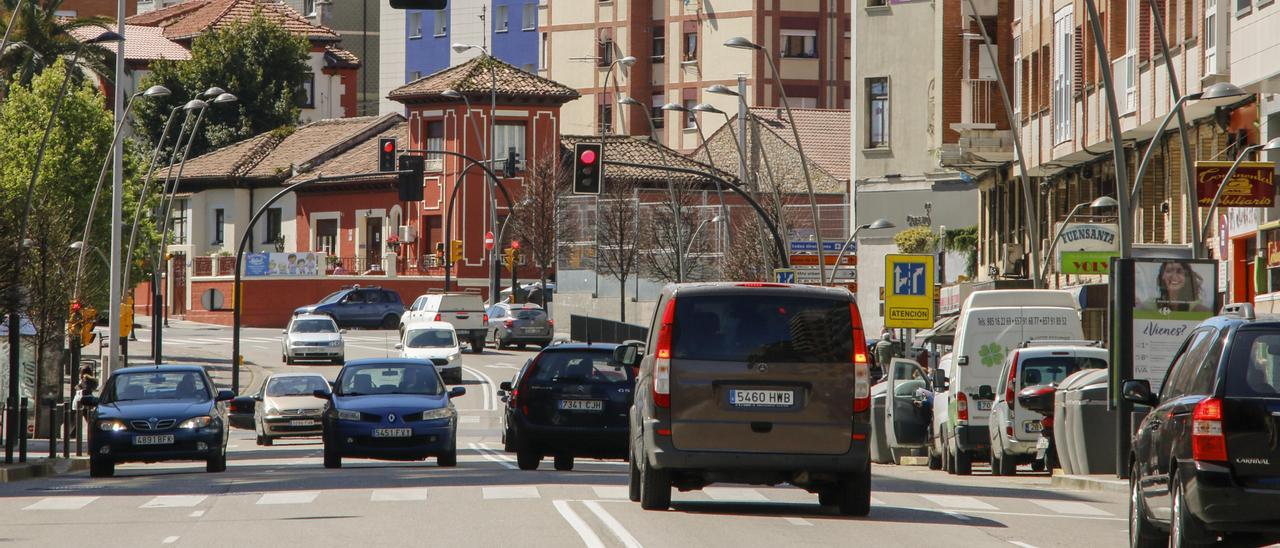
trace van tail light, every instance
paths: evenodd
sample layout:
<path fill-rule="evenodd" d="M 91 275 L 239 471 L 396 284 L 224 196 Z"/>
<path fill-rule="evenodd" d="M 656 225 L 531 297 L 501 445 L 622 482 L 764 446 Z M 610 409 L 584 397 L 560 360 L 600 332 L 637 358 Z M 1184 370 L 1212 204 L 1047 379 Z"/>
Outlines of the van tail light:
<path fill-rule="evenodd" d="M 1195 408 L 1192 415 L 1193 424 L 1192 441 L 1192 453 L 1195 461 L 1206 461 L 1227 462 L 1226 440 L 1223 431 L 1222 401 L 1215 398 L 1209 398 L 1200 402 Z"/>
<path fill-rule="evenodd" d="M 854 413 L 863 413 L 870 409 L 871 402 L 870 393 L 871 381 L 867 347 L 863 329 L 861 325 L 860 316 L 856 303 L 851 301 L 849 307 L 853 341 L 853 354 L 852 358 L 855 377 L 853 408 Z"/>
<path fill-rule="evenodd" d="M 1006 382 L 1005 400 L 1012 409 L 1016 401 L 1015 390 L 1016 373 L 1019 366 L 1019 351 L 1015 351 L 1012 356 L 1011 361 L 1011 365 Z"/>
<path fill-rule="evenodd" d="M 1013 426 L 1011 425 L 1007 425 L 1006 428 L 1006 433 L 1007 437 L 1012 438 L 1013 438 L 1014 434 Z"/>
<path fill-rule="evenodd" d="M 676 308 L 676 298 L 671 298 L 664 309 L 662 322 L 658 332 L 655 349 L 655 361 L 652 391 L 655 405 L 662 408 L 670 408 L 671 338 Z"/>
<path fill-rule="evenodd" d="M 442 315 L 438 313 L 437 313 L 434 318 L 434 321 L 438 322 L 442 321 Z"/>
<path fill-rule="evenodd" d="M 1052 416 L 1048 416 L 1041 419 L 1040 423 L 1043 430 L 1048 430 L 1052 429 L 1054 424 L 1054 420 Z"/>
<path fill-rule="evenodd" d="M 957 410 L 957 421 L 963 423 L 967 423 L 969 417 L 968 396 L 963 392 L 958 392 L 956 396 Z"/>
<path fill-rule="evenodd" d="M 555 325 L 555 323 L 553 319 L 548 319 L 548 326 L 550 327 L 554 327 Z"/>
<path fill-rule="evenodd" d="M 487 325 L 489 321 L 489 316 L 486 312 L 484 315 L 483 313 L 483 323 Z"/>
<path fill-rule="evenodd" d="M 509 319 L 504 321 L 504 325 L 507 329 L 513 327 L 513 320 Z"/>

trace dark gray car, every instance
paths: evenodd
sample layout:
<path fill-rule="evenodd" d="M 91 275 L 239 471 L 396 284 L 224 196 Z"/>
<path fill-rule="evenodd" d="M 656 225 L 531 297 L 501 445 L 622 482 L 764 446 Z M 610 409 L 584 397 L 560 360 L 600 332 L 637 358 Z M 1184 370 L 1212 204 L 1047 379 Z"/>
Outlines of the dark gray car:
<path fill-rule="evenodd" d="M 870 374 L 865 341 L 857 308 L 849 291 L 806 286 L 754 283 L 669 284 L 660 296 L 646 342 L 620 345 L 616 357 L 620 363 L 639 366 L 631 418 L 630 498 L 646 509 L 667 509 L 673 485 L 681 490 L 699 489 L 714 482 L 765 484 L 789 483 L 818 494 L 821 504 L 836 506 L 846 515 L 867 515 L 870 504 Z"/>
<path fill-rule="evenodd" d="M 494 341 L 497 348 L 504 349 L 513 344 L 522 349 L 528 344 L 535 344 L 544 347 L 549 345 L 554 336 L 554 323 L 540 306 L 530 303 L 520 304 L 498 303 L 488 309 L 489 339 Z"/>

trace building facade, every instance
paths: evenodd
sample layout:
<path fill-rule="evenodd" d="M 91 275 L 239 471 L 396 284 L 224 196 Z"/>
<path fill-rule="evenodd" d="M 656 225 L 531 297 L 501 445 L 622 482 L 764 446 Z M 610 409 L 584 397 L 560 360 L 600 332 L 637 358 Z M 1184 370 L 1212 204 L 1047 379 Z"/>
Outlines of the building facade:
<path fill-rule="evenodd" d="M 379 23 L 381 10 L 395 11 L 377 0 L 281 0 L 315 25 L 330 28 L 342 37 L 342 47 L 353 54 L 360 61 L 360 69 L 356 82 L 356 108 L 353 116 L 366 116 L 378 114 L 379 93 L 380 35 Z"/>

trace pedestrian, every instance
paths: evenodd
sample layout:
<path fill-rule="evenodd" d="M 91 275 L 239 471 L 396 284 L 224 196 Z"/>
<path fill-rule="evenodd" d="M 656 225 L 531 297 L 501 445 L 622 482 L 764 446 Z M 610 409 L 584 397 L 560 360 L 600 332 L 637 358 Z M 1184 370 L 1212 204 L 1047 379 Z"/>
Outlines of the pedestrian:
<path fill-rule="evenodd" d="M 930 354 L 927 348 L 922 347 L 916 354 L 915 358 L 919 366 L 927 372 L 930 367 Z"/>
<path fill-rule="evenodd" d="M 876 361 L 887 375 L 891 368 L 892 359 L 901 356 L 896 344 L 893 340 L 891 331 L 886 330 L 882 336 L 882 340 L 877 343 L 875 347 Z"/>

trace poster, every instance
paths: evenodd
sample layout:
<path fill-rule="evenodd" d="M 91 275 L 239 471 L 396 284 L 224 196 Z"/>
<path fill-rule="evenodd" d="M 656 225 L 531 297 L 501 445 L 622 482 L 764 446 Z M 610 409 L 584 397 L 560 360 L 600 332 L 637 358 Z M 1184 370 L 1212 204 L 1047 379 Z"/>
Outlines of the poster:
<path fill-rule="evenodd" d="M 1276 190 L 1274 182 L 1275 166 L 1274 162 L 1241 162 L 1231 179 L 1221 191 L 1218 205 L 1222 207 L 1265 208 L 1274 207 Z M 1225 161 L 1197 161 L 1195 168 L 1198 202 L 1201 207 L 1210 206 L 1233 162 Z"/>
<path fill-rule="evenodd" d="M 21 337 L 20 352 L 19 386 L 18 397 L 33 399 L 35 392 L 36 367 L 35 358 L 35 328 L 26 318 L 22 318 L 20 333 Z M 8 320 L 6 315 L 0 315 L 0 404 L 6 403 L 9 393 L 9 341 Z"/>
<path fill-rule="evenodd" d="M 1216 261 L 1192 261 L 1181 259 L 1142 259 L 1134 261 L 1133 270 L 1134 295 L 1132 346 L 1133 378 L 1149 380 L 1153 391 L 1158 392 L 1173 358 L 1188 334 L 1202 321 L 1214 315 L 1218 272 Z"/>
<path fill-rule="evenodd" d="M 325 254 L 317 252 L 300 252 L 278 253 L 249 253 L 245 255 L 245 277 L 294 276 L 323 276 L 325 272 Z"/>

